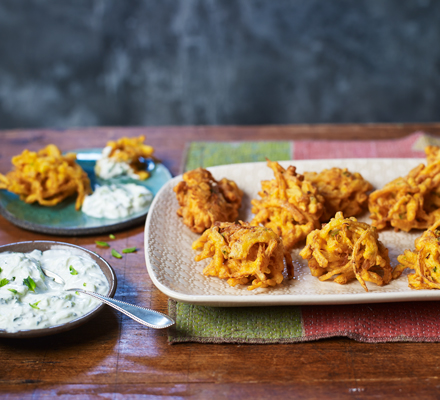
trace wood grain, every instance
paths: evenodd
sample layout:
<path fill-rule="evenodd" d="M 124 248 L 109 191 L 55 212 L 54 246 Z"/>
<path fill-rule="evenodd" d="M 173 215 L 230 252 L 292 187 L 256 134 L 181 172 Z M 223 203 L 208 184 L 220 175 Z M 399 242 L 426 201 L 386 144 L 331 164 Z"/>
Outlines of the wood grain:
<path fill-rule="evenodd" d="M 57 396 L 64 398 L 101 398 L 119 399 L 144 397 L 161 398 L 220 399 L 279 398 L 319 399 L 418 398 L 438 398 L 440 363 L 437 343 L 403 343 L 365 344 L 342 338 L 306 343 L 274 345 L 220 345 L 191 343 L 168 345 L 166 331 L 157 331 L 142 326 L 106 307 L 97 318 L 74 330 L 50 337 L 27 340 L 3 339 L 0 343 L 0 395 L 2 399 L 45 399 Z M 63 131 L 48 130 L 0 132 L 0 172 L 9 171 L 11 156 L 27 148 L 35 150 L 53 142 L 66 151 L 84 147 L 101 147 L 106 141 L 125 135 L 145 134 L 166 166 L 176 175 L 179 171 L 185 144 L 192 140 L 363 139 L 398 138 L 420 129 L 440 136 L 440 124 L 398 125 L 345 125 L 242 127 L 95 128 Z M 76 238 L 66 237 L 61 238 L 29 232 L 16 227 L 0 217 L 0 244 L 27 240 L 56 239 L 88 248 L 108 260 L 117 273 L 118 287 L 115 297 L 167 313 L 167 297 L 155 288 L 146 271 L 143 248 L 143 226 L 115 233 L 116 239 L 111 241 L 107 235 Z M 127 254 L 120 260 L 111 257 L 110 250 L 96 247 L 95 240 L 108 240 L 115 249 L 137 246 L 137 253 Z"/>

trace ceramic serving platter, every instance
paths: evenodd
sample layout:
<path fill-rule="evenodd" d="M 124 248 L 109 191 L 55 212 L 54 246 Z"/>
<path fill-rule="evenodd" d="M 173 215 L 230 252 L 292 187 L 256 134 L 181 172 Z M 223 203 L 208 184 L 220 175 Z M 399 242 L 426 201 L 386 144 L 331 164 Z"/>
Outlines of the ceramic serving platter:
<path fill-rule="evenodd" d="M 0 190 L 0 213 L 8 220 L 19 227 L 36 232 L 58 235 L 76 236 L 107 233 L 130 227 L 144 222 L 149 206 L 130 216 L 116 219 L 98 218 L 91 217 L 75 209 L 75 195 L 52 207 L 48 207 L 37 204 L 28 204 L 19 199 L 18 195 L 5 190 Z M 87 173 L 91 181 L 92 189 L 103 184 L 120 183 L 127 183 L 131 182 L 143 185 L 155 195 L 164 184 L 171 179 L 171 172 L 163 165 L 157 162 L 151 172 L 151 176 L 146 181 L 140 181 L 127 178 L 117 178 L 104 181 L 96 178 L 94 171 L 95 162 L 100 156 L 102 148 L 73 150 L 77 155 L 78 163 Z"/>
<path fill-rule="evenodd" d="M 379 287 L 372 283 L 367 282 L 369 292 L 365 292 L 357 280 L 343 286 L 331 281 L 322 282 L 311 275 L 306 262 L 298 255 L 305 243 L 294 249 L 292 253 L 295 269 L 295 280 L 285 279 L 281 285 L 273 288 L 261 288 L 250 291 L 244 286 L 230 287 L 225 280 L 214 277 L 205 277 L 202 272 L 209 260 L 195 262 L 194 258 L 197 252 L 192 250 L 191 245 L 200 236 L 190 231 L 176 214 L 178 205 L 173 188 L 183 177 L 177 176 L 167 183 L 156 196 L 150 209 L 145 228 L 145 255 L 148 272 L 154 284 L 166 295 L 178 301 L 194 304 L 216 306 L 248 306 L 364 303 L 433 300 L 440 299 L 440 291 L 432 290 L 412 290 L 408 288 L 406 273 L 386 286 Z M 331 160 L 285 161 L 279 163 L 284 167 L 295 165 L 298 172 L 311 171 L 319 172 L 326 168 L 336 167 L 347 168 L 352 172 L 360 172 L 364 178 L 371 182 L 376 190 L 398 176 L 404 176 L 414 167 L 425 161 L 424 159 L 341 159 Z M 225 177 L 235 181 L 244 192 L 243 202 L 238 219 L 249 222 L 252 217 L 250 200 L 258 197 L 258 192 L 261 188 L 260 180 L 273 179 L 273 172 L 263 163 L 247 163 L 214 167 L 209 169 L 217 180 Z M 406 233 L 389 229 L 380 232 L 380 239 L 389 250 L 392 266 L 397 265 L 397 256 L 405 250 L 414 248 L 414 240 L 421 235 L 421 231 Z M 357 219 L 371 223 L 367 212 Z"/>
<path fill-rule="evenodd" d="M 111 266 L 101 257 L 95 253 L 87 249 L 72 244 L 53 241 L 28 241 L 9 244 L 0 246 L 0 253 L 7 252 L 14 252 L 29 253 L 35 250 L 45 251 L 48 250 L 66 250 L 83 257 L 92 258 L 97 264 L 105 276 L 109 284 L 109 290 L 106 296 L 113 297 L 115 293 L 117 285 L 117 278 Z M 41 329 L 23 330 L 13 333 L 0 329 L 0 338 L 31 338 L 50 335 L 67 331 L 83 324 L 96 316 L 102 309 L 105 305 L 101 303 L 92 310 L 78 318 L 63 324 Z"/>

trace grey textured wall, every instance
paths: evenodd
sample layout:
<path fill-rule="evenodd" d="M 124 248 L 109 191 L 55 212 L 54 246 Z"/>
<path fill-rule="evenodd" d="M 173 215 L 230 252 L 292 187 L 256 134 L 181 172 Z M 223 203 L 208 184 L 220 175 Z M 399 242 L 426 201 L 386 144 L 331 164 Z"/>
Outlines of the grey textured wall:
<path fill-rule="evenodd" d="M 61 127 L 103 125 L 266 124 L 342 122 L 438 121 L 440 116 L 440 1 L 362 0 L 116 0 L 1 0 L 0 5 L 0 129 L 23 127 Z"/>

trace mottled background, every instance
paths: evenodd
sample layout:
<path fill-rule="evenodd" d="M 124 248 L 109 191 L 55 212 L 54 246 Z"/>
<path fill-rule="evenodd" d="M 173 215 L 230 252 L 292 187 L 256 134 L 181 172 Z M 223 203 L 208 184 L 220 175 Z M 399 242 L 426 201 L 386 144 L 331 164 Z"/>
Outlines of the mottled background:
<path fill-rule="evenodd" d="M 143 0 L 1 0 L 0 5 L 0 129 L 47 127 L 63 128 L 75 126 L 115 125 L 264 124 L 347 122 L 405 122 L 440 121 L 440 1 L 364 0 Z"/>

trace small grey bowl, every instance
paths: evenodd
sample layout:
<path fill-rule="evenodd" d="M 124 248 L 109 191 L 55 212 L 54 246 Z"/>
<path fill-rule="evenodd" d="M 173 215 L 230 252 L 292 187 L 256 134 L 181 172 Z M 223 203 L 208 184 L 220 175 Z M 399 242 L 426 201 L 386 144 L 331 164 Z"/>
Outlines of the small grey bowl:
<path fill-rule="evenodd" d="M 117 285 L 117 279 L 113 269 L 102 257 L 91 251 L 82 247 L 67 243 L 52 241 L 28 241 L 9 244 L 0 246 L 0 253 L 5 252 L 15 252 L 28 253 L 37 250 L 43 251 L 53 249 L 64 249 L 72 251 L 78 254 L 84 253 L 91 257 L 98 265 L 104 274 L 109 284 L 109 290 L 106 295 L 110 297 L 114 296 Z M 0 338 L 31 338 L 45 336 L 54 334 L 64 332 L 79 326 L 85 323 L 94 317 L 104 308 L 105 304 L 102 303 L 84 315 L 66 323 L 46 328 L 27 330 L 22 330 L 12 333 L 0 329 Z"/>

